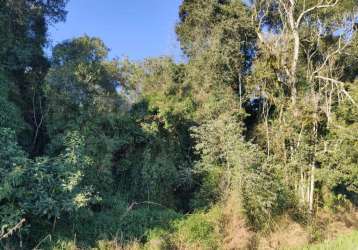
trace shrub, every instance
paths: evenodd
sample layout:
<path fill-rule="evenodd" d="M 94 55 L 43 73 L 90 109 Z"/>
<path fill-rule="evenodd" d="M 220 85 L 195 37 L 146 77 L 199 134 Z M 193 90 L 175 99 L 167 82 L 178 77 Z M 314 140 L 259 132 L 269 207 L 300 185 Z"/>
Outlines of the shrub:
<path fill-rule="evenodd" d="M 277 172 L 269 167 L 264 165 L 257 168 L 248 173 L 244 181 L 242 193 L 243 201 L 243 205 L 249 224 L 256 230 L 267 230 L 271 227 L 275 217 L 282 214 L 289 209 L 296 207 L 296 200 L 295 196 L 284 183 Z"/>
<path fill-rule="evenodd" d="M 220 235 L 217 223 L 221 215 L 220 210 L 213 208 L 208 213 L 202 212 L 197 212 L 188 216 L 188 217 L 182 220 L 177 221 L 172 225 L 175 231 L 171 238 L 171 244 L 179 249 L 218 249 L 220 245 Z"/>

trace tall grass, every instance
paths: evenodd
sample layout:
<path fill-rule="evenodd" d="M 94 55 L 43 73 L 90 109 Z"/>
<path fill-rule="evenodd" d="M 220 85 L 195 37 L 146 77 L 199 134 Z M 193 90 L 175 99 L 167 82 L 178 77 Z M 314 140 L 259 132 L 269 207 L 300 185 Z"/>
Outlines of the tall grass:
<path fill-rule="evenodd" d="M 298 250 L 358 250 L 358 231 L 348 235 L 338 237 L 336 240 L 330 241 L 326 241 L 322 243 L 304 247 L 300 249 L 295 249 Z"/>

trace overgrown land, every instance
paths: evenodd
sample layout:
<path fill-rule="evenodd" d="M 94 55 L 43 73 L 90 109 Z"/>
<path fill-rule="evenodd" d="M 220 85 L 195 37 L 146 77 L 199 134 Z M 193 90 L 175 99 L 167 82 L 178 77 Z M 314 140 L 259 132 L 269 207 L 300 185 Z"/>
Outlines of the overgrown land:
<path fill-rule="evenodd" d="M 358 197 L 358 0 L 184 0 L 180 8 L 176 32 L 186 58 L 185 63 L 177 63 L 168 57 L 151 58 L 138 62 L 108 59 L 108 49 L 99 38 L 84 36 L 62 42 L 54 47 L 50 58 L 43 52 L 49 43 L 47 33 L 48 26 L 65 20 L 67 0 L 0 0 L 0 249 L 8 250 L 29 249 L 77 250 L 162 249 L 186 250 L 195 249 L 357 249 Z"/>

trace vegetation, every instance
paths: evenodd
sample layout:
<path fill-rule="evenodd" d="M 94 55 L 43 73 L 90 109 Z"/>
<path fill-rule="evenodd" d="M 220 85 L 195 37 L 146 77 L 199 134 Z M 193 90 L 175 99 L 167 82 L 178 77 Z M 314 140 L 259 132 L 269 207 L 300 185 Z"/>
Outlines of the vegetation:
<path fill-rule="evenodd" d="M 356 232 L 350 235 L 340 237 L 337 239 L 333 241 L 327 241 L 323 243 L 303 248 L 301 249 L 314 250 L 339 250 L 343 249 L 347 250 L 352 249 L 350 250 L 356 249 L 358 240 L 358 236 Z"/>
<path fill-rule="evenodd" d="M 169 57 L 149 58 L 137 63 L 126 60 L 108 60 L 108 49 L 100 38 L 84 36 L 64 41 L 54 47 L 50 59 L 45 54 L 48 25 L 65 20 L 67 0 L 0 0 L 0 94 L 0 249 L 248 249 L 300 247 L 326 239 L 330 223 L 343 223 L 350 230 L 358 227 L 357 219 L 338 219 L 355 213 L 358 202 L 358 7 L 356 0 L 260 0 L 252 1 L 230 0 L 184 0 L 180 8 L 176 32 L 187 59 L 187 63 L 177 63 Z M 302 231 L 298 246 L 286 245 L 279 240 L 274 244 L 264 243 L 286 224 Z M 332 242 L 309 246 L 305 249 L 354 249 L 358 244 L 357 234 L 343 236 Z"/>

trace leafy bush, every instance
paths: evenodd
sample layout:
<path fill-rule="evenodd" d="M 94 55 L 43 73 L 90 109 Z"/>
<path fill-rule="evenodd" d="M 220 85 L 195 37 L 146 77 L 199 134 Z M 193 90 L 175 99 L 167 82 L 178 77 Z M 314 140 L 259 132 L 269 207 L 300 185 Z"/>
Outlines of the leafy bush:
<path fill-rule="evenodd" d="M 81 245 L 94 246 L 97 240 L 102 239 L 108 241 L 118 241 L 118 243 L 123 244 L 133 241 L 147 242 L 150 237 L 149 232 L 154 228 L 167 230 L 171 221 L 180 218 L 180 215 L 174 211 L 151 203 L 128 203 L 120 195 L 109 197 L 104 197 L 103 201 L 100 203 L 101 207 L 99 211 L 95 212 L 91 209 L 85 208 L 80 209 L 77 213 L 73 213 L 68 219 L 58 223 L 58 237 L 64 237 L 71 238 L 71 235 L 76 235 L 77 242 Z M 71 231 L 66 230 L 70 223 Z"/>
<path fill-rule="evenodd" d="M 170 241 L 172 245 L 180 249 L 218 249 L 220 246 L 220 241 L 221 239 L 219 230 L 217 225 L 220 215 L 220 210 L 212 208 L 208 213 L 202 212 L 196 212 L 190 215 L 184 219 L 173 222 L 174 233 L 170 236 Z"/>
<path fill-rule="evenodd" d="M 92 193 L 90 188 L 81 185 L 82 173 L 83 169 L 90 164 L 90 160 L 82 154 L 82 139 L 75 133 L 69 135 L 66 139 L 66 152 L 57 157 L 53 158 L 41 158 L 34 161 L 30 160 L 17 144 L 15 138 L 15 134 L 12 130 L 0 128 L 0 201 L 2 205 L 0 211 L 0 222 L 4 232 L 13 227 L 22 219 L 26 218 L 26 225 L 35 221 L 44 221 L 60 219 L 62 215 L 67 214 L 87 205 L 89 201 L 96 198 Z"/>
<path fill-rule="evenodd" d="M 242 194 L 243 200 L 243 205 L 249 224 L 252 225 L 255 230 L 265 230 L 270 228 L 275 217 L 282 214 L 290 209 L 296 207 L 296 200 L 295 196 L 284 183 L 277 172 L 269 166 L 263 165 L 248 172 L 244 179 Z"/>
<path fill-rule="evenodd" d="M 26 209 L 21 204 L 24 200 L 28 198 L 27 194 L 28 190 L 26 186 L 28 182 L 27 177 L 27 172 L 29 168 L 30 161 L 28 160 L 26 155 L 16 143 L 15 133 L 13 130 L 6 128 L 0 128 L 0 205 L 0 222 L 1 228 L 0 235 L 2 235 L 12 228 L 23 219 L 26 213 Z"/>

